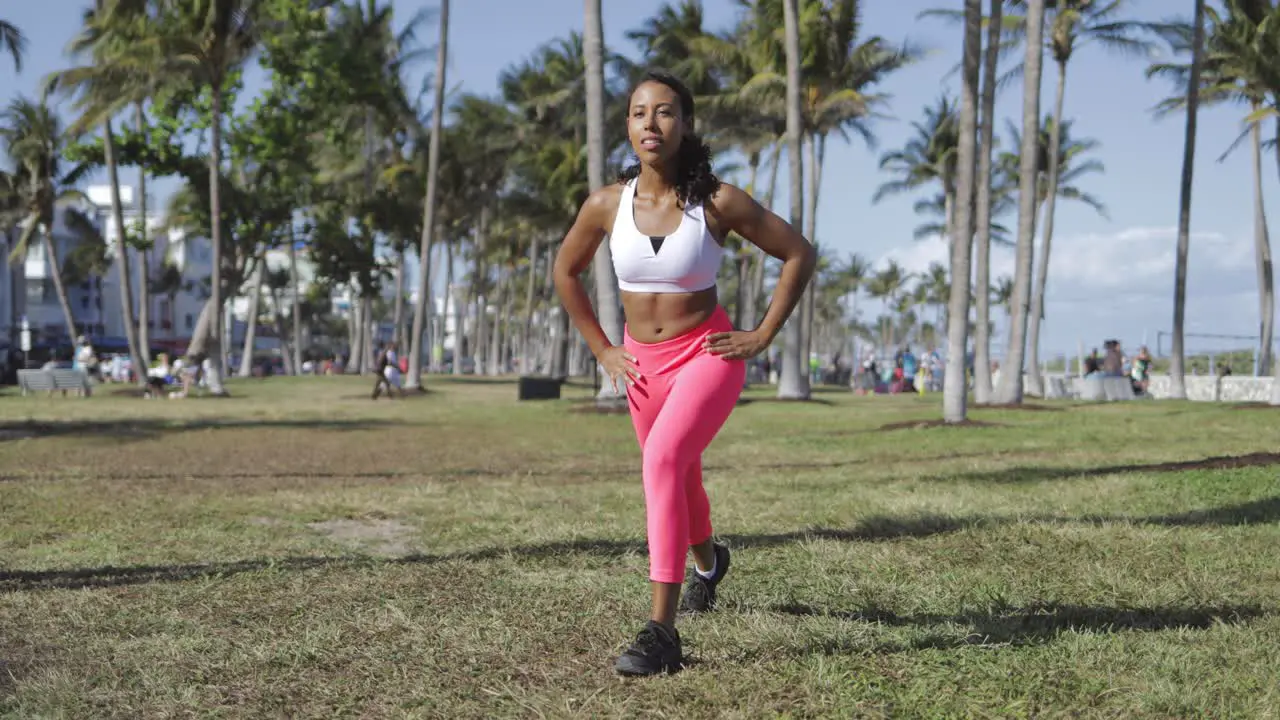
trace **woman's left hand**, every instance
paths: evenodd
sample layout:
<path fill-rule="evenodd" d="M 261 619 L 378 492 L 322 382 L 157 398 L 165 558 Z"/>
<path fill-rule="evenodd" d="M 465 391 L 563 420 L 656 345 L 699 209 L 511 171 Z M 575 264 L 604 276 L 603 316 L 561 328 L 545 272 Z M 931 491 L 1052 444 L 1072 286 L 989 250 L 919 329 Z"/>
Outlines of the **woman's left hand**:
<path fill-rule="evenodd" d="M 710 353 L 721 357 L 727 360 L 744 360 L 752 358 L 765 350 L 768 346 L 769 342 L 766 337 L 755 331 L 733 331 L 709 334 L 703 342 L 703 349 Z"/>

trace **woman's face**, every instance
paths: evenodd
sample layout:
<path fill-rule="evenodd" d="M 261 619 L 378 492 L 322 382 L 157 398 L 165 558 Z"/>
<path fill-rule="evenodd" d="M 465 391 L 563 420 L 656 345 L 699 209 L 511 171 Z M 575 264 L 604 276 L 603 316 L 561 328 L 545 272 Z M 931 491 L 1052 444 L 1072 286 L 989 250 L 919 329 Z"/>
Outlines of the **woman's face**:
<path fill-rule="evenodd" d="M 637 158 L 645 164 L 660 165 L 674 158 L 678 152 L 685 130 L 685 120 L 682 116 L 679 96 L 674 90 L 659 82 L 648 81 L 639 85 L 631 95 L 628 117 L 628 136 Z"/>

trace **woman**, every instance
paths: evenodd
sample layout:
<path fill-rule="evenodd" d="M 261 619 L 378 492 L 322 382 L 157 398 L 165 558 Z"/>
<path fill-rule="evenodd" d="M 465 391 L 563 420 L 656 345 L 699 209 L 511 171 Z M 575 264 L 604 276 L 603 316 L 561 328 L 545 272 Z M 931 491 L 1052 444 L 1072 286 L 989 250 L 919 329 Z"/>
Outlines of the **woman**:
<path fill-rule="evenodd" d="M 712 542 L 709 507 L 701 476 L 701 455 L 736 405 L 745 377 L 745 361 L 768 348 L 797 303 L 816 262 L 816 251 L 800 234 L 737 187 L 720 183 L 711 170 L 709 148 L 693 133 L 694 101 L 688 89 L 674 76 L 657 71 L 647 73 L 629 95 L 628 136 L 638 162 L 622 172 L 618 183 L 594 191 L 584 203 L 557 256 L 553 275 L 564 307 L 615 387 L 624 382 L 633 423 L 642 450 L 652 597 L 652 616 L 633 644 L 616 660 L 615 669 L 624 675 L 648 675 L 679 669 L 683 656 L 674 621 L 690 548 L 695 562 L 682 610 L 698 612 L 714 608 L 717 587 L 729 569 L 729 549 Z M 784 263 L 770 305 L 760 325 L 752 330 L 734 330 L 724 309 L 718 303 L 715 282 L 725 238 L 732 230 Z M 580 278 L 606 233 L 626 319 L 623 346 L 612 345 L 601 328 Z"/>
<path fill-rule="evenodd" d="M 1146 395 L 1148 390 L 1150 370 L 1152 363 L 1152 358 L 1146 345 L 1140 347 L 1139 353 L 1131 365 L 1131 381 L 1135 394 L 1142 395 Z"/>

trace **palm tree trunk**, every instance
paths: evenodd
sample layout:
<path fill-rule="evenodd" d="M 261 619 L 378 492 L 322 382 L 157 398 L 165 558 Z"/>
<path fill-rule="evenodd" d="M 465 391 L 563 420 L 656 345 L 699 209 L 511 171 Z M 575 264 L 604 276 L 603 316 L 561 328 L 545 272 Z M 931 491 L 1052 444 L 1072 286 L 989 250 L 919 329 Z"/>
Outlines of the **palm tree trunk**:
<path fill-rule="evenodd" d="M 951 259 L 951 284 L 948 311 L 948 346 L 947 365 L 944 377 L 943 416 L 946 423 L 962 423 L 967 417 L 967 385 L 966 358 L 970 285 L 970 262 L 972 250 L 976 137 L 982 12 L 980 0 L 965 0 L 965 30 L 963 48 L 963 71 L 959 125 L 960 135 L 957 156 L 957 183 Z"/>
<path fill-rule="evenodd" d="M 817 250 L 819 245 L 817 238 L 816 219 L 821 182 L 822 164 L 825 153 L 825 137 L 813 132 L 810 136 L 808 146 L 809 182 L 808 206 L 805 218 L 808 230 L 805 234 Z M 813 348 L 813 336 L 816 320 L 816 283 L 811 282 L 806 285 L 802 308 L 804 340 L 804 356 L 807 363 Z"/>
<path fill-rule="evenodd" d="M 797 0 L 783 0 L 784 16 L 787 84 L 786 97 L 787 112 L 786 121 L 790 171 L 790 224 L 796 228 L 803 228 L 804 215 L 803 140 L 802 136 L 800 54 Z M 809 400 L 810 392 L 806 359 L 803 355 L 804 350 L 802 318 L 792 316 L 784 327 L 784 354 L 777 393 L 780 399 Z"/>
<path fill-rule="evenodd" d="M 1067 65 L 1061 60 L 1058 64 L 1058 76 L 1053 121 L 1049 141 L 1049 162 L 1043 224 L 1041 251 L 1037 259 L 1036 281 L 1030 310 L 1027 357 L 1028 393 L 1040 397 L 1044 397 L 1044 385 L 1040 370 L 1039 344 L 1040 328 L 1043 321 L 1050 253 L 1054 227 L 1060 170 L 1061 126 L 1063 114 Z"/>
<path fill-rule="evenodd" d="M 111 120 L 108 118 L 104 123 L 104 152 L 107 168 L 111 194 L 112 216 L 116 231 L 115 252 L 119 270 L 121 302 L 124 330 L 134 368 L 144 368 L 148 366 L 139 348 L 136 320 L 133 301 L 132 274 L 121 201 L 116 151 Z M 145 373 L 137 373 L 139 383 L 145 382 Z"/>
<path fill-rule="evenodd" d="M 505 278 L 499 278 L 498 291 L 498 298 L 495 304 L 495 308 L 501 308 L 501 313 L 495 317 L 491 339 L 491 349 L 489 359 L 489 375 L 498 376 L 503 374 L 506 367 L 506 359 L 512 334 L 510 321 L 515 293 L 512 284 L 514 280 L 514 270 L 507 272 Z"/>
<path fill-rule="evenodd" d="M 261 294 L 266 270 L 265 251 L 257 262 L 257 266 L 251 285 L 248 308 L 246 316 L 246 327 L 241 362 L 238 372 L 238 377 L 245 378 L 252 376 L 252 364 L 256 341 L 257 320 L 259 315 Z"/>
<path fill-rule="evenodd" d="M 584 58 L 586 66 L 586 79 L 588 174 L 589 189 L 593 192 L 604 185 L 606 160 L 604 58 L 601 0 L 584 0 Z M 611 345 L 620 345 L 623 341 L 623 323 L 617 281 L 611 261 L 608 236 L 602 240 L 595 254 L 592 266 L 595 281 L 596 313 L 602 329 Z M 596 400 L 598 406 L 619 407 L 625 405 L 625 394 L 615 390 L 612 383 L 602 382 Z"/>
<path fill-rule="evenodd" d="M 807 163 L 807 172 L 806 185 L 809 191 L 806 198 L 803 234 L 813 244 L 817 247 L 816 230 L 817 184 L 816 180 L 817 162 L 817 139 L 815 133 L 807 133 L 802 141 Z M 797 312 L 797 316 L 801 326 L 801 334 L 802 354 L 807 373 L 812 349 L 812 338 L 815 321 L 812 304 L 815 283 L 808 283 L 805 288 Z"/>
<path fill-rule="evenodd" d="M 525 314 L 520 347 L 521 356 L 520 363 L 520 374 L 525 375 L 531 374 L 534 357 L 531 347 L 534 318 L 534 304 L 536 293 L 537 271 L 539 253 L 540 237 L 535 234 L 532 239 L 529 257 L 529 275 L 526 291 Z"/>
<path fill-rule="evenodd" d="M 394 328 L 393 339 L 397 345 L 398 351 L 402 352 L 406 345 L 404 341 L 404 310 L 405 264 L 406 252 L 403 248 L 398 251 L 395 272 L 395 296 L 393 304 L 393 322 Z"/>
<path fill-rule="evenodd" d="M 1026 346 L 1026 332 L 1031 290 L 1036 214 L 1040 95 L 1042 68 L 1045 0 L 1027 0 L 1026 10 L 1027 26 L 1025 44 L 1022 145 L 1020 165 L 1018 233 L 1012 303 L 1014 311 L 1003 369 L 994 399 L 999 403 L 1021 403 L 1023 394 L 1022 370 Z"/>
<path fill-rule="evenodd" d="M 221 129 L 222 107 L 222 83 L 220 77 L 211 84 L 211 145 L 209 161 L 210 181 L 210 205 L 212 257 L 211 298 L 213 305 L 213 313 L 210 337 L 214 357 L 212 363 L 217 375 L 209 387 L 214 394 L 221 394 L 221 378 L 226 376 L 226 357 L 223 334 L 223 299 L 222 276 L 223 253 L 222 236 L 220 179 L 222 134 Z"/>
<path fill-rule="evenodd" d="M 977 404 L 991 403 L 992 387 L 990 352 L 990 265 L 992 206 L 992 169 L 994 142 L 996 86 L 998 79 L 998 61 L 1000 48 L 1003 0 L 990 0 L 987 42 L 984 63 L 982 84 L 980 138 L 978 163 L 976 217 L 976 248 L 974 290 L 976 297 L 976 323 L 974 345 L 974 399 Z"/>
<path fill-rule="evenodd" d="M 1258 360 L 1256 373 L 1259 377 L 1271 374 L 1275 302 L 1272 258 L 1263 195 L 1262 164 L 1262 140 L 1260 123 L 1254 122 L 1251 128 L 1253 155 L 1255 246 L 1256 251 L 1260 308 L 1260 336 Z M 1256 114 L 1260 103 L 1254 102 L 1253 109 Z"/>
<path fill-rule="evenodd" d="M 752 254 L 752 246 L 747 246 L 739 248 L 735 261 L 737 273 L 737 290 L 735 302 L 734 327 L 741 330 L 745 328 L 745 323 L 748 316 L 747 305 L 750 300 L 750 286 L 749 271 Z M 758 195 L 756 185 L 760 161 L 760 152 L 752 152 L 749 157 L 749 169 L 748 188 L 753 197 Z"/>
<path fill-rule="evenodd" d="M 279 291 L 273 287 L 269 291 L 272 302 L 272 319 L 276 334 L 280 344 L 281 354 L 285 375 L 295 375 L 300 374 L 300 370 L 294 361 L 294 357 L 288 342 L 284 316 L 281 310 L 281 301 Z"/>
<path fill-rule="evenodd" d="M 291 322 L 293 338 L 293 366 L 296 374 L 302 374 L 302 329 L 300 287 L 298 271 L 296 242 L 292 218 L 289 225 L 289 252 L 291 303 Z"/>
<path fill-rule="evenodd" d="M 423 328 L 429 304 L 427 274 L 429 267 L 428 260 L 435 226 L 436 196 L 441 136 L 444 111 L 444 100 L 447 64 L 448 25 L 450 0 L 441 0 L 439 12 L 440 39 L 438 44 L 435 70 L 432 127 L 428 152 L 428 173 L 423 225 L 419 256 L 418 289 L 411 338 L 411 346 L 408 376 L 405 380 L 405 387 L 410 389 L 419 387 L 423 356 L 422 351 Z"/>
<path fill-rule="evenodd" d="M 1189 249 L 1190 223 L 1200 79 L 1204 57 L 1204 36 L 1205 0 L 1196 0 L 1194 16 L 1192 58 L 1187 94 L 1187 109 L 1183 164 L 1180 187 L 1178 233 L 1175 268 L 1174 305 L 1170 370 L 1171 382 L 1171 399 L 1186 399 L 1184 341 L 1187 263 Z"/>
<path fill-rule="evenodd" d="M 343 369 L 345 374 L 354 373 L 357 363 L 357 350 L 359 338 L 359 305 L 355 298 L 354 287 L 350 292 L 351 297 L 349 313 L 347 321 L 348 342 L 347 340 L 348 357 Z"/>
<path fill-rule="evenodd" d="M 766 275 L 768 255 L 757 247 L 753 252 L 752 270 L 751 274 L 750 295 L 743 327 L 754 327 L 757 323 L 756 317 L 758 313 L 760 301 L 764 294 L 764 286 Z M 774 154 L 768 188 L 760 203 L 766 208 L 772 208 L 781 160 L 782 146 L 778 143 Z"/>
<path fill-rule="evenodd" d="M 361 354 L 364 373 L 376 372 L 373 360 L 376 337 L 377 319 L 374 314 L 373 296 L 366 294 L 361 298 L 362 310 L 362 335 Z"/>
<path fill-rule="evenodd" d="M 1270 404 L 1280 406 L 1280 362 L 1273 361 L 1273 375 L 1272 390 Z M 1275 147 L 1278 167 L 1280 167 L 1280 142 L 1276 142 Z M 1277 137 L 1280 138 L 1280 118 L 1276 120 L 1277 132 Z"/>
<path fill-rule="evenodd" d="M 151 272 L 151 248 L 148 242 L 147 189 L 147 174 L 145 166 L 140 165 L 138 170 L 139 242 L 137 251 L 140 259 L 138 322 L 139 336 L 138 345 L 144 363 L 149 366 L 151 357 L 150 350 L 151 300 L 150 282 Z M 134 104 L 137 130 L 145 139 L 146 127 L 146 118 L 142 102 L 138 102 Z"/>
<path fill-rule="evenodd" d="M 478 375 L 484 373 L 487 366 L 489 343 L 488 338 L 492 331 L 488 318 L 487 307 L 489 299 L 488 294 L 476 293 L 475 305 L 474 373 Z"/>
<path fill-rule="evenodd" d="M 65 286 L 63 282 L 55 245 L 52 236 L 52 232 L 48 227 L 41 233 L 46 257 L 46 268 L 49 278 L 53 282 L 56 295 L 64 315 L 69 338 L 73 347 L 74 347 L 78 331 Z"/>
<path fill-rule="evenodd" d="M 444 243 L 445 262 L 441 319 L 441 330 L 439 336 L 439 343 L 442 349 L 448 341 L 450 313 L 453 312 L 453 366 L 456 367 L 460 361 L 462 328 L 462 320 L 457 310 L 453 287 L 453 251 L 454 243 L 447 239 Z"/>

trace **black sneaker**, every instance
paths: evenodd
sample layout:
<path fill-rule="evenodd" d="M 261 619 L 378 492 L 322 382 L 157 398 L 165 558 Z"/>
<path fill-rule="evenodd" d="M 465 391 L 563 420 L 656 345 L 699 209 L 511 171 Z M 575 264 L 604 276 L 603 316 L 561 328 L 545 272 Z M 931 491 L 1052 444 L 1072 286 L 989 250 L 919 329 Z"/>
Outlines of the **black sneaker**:
<path fill-rule="evenodd" d="M 678 671 L 682 666 L 683 658 L 680 637 L 675 629 L 650 620 L 634 642 L 615 662 L 615 670 L 620 674 L 630 676 L 647 676 L 665 672 L 669 673 Z"/>
<path fill-rule="evenodd" d="M 683 612 L 698 613 L 713 610 L 716 602 L 716 588 L 728 572 L 730 564 L 730 552 L 726 546 L 719 544 L 714 544 L 715 564 L 715 572 L 712 578 L 708 579 L 703 577 L 694 570 L 690 570 L 690 577 L 683 593 L 679 609 Z"/>

